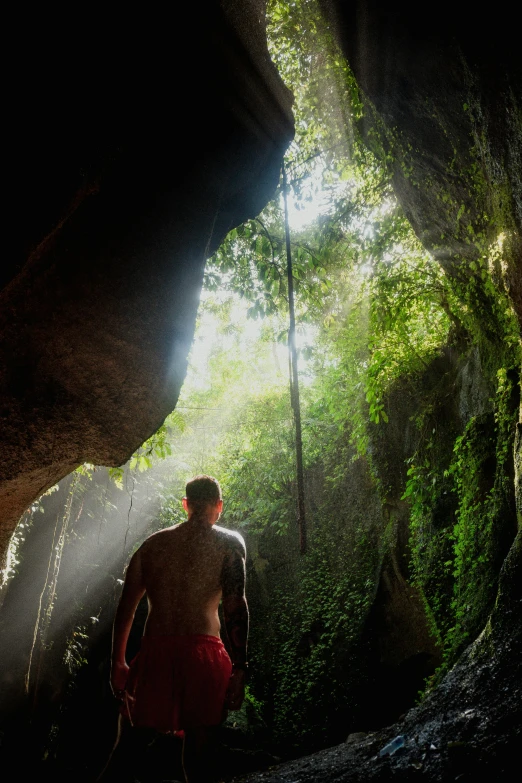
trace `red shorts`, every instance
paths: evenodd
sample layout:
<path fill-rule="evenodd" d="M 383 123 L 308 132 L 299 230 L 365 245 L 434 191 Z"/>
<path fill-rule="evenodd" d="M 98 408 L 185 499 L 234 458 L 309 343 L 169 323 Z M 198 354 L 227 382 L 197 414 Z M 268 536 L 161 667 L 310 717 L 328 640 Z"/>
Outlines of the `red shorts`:
<path fill-rule="evenodd" d="M 184 636 L 142 636 L 140 652 L 132 661 L 126 687 L 125 699 L 120 712 L 129 719 L 134 726 L 155 728 L 158 732 L 169 733 L 189 728 L 219 725 L 225 717 L 225 698 L 232 670 L 232 663 L 220 638 L 208 635 L 188 635 Z"/>

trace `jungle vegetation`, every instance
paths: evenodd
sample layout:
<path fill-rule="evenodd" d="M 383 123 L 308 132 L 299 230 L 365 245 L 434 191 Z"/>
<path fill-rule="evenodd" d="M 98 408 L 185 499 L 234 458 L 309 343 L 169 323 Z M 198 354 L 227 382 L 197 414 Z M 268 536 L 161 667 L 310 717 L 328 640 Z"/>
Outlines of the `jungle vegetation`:
<path fill-rule="evenodd" d="M 14 596 L 30 558 L 30 543 L 59 496 L 61 505 L 35 602 L 24 672 L 32 698 L 46 664 L 74 704 L 74 690 L 108 623 L 128 556 L 151 531 L 183 520 L 180 502 L 188 476 L 203 472 L 219 477 L 226 502 L 222 523 L 244 533 L 249 550 L 249 593 L 252 611 L 251 678 L 246 708 L 238 720 L 245 729 L 304 747 L 321 746 L 340 738 L 359 721 L 372 724 L 364 710 L 366 624 L 376 595 L 381 564 L 394 539 L 386 506 L 405 508 L 409 517 L 408 579 L 420 593 L 431 633 L 441 652 L 438 679 L 482 628 L 493 603 L 499 567 L 513 534 L 511 441 L 518 392 L 516 372 L 520 362 L 520 333 L 496 270 L 502 241 L 484 243 L 482 256 L 458 278 L 451 278 L 419 243 L 394 196 L 390 181 L 390 162 L 377 136 L 371 152 L 359 136 L 360 121 L 367 108 L 348 67 L 337 51 L 313 1 L 270 1 L 269 30 L 273 59 L 295 96 L 296 138 L 287 154 L 293 263 L 296 296 L 309 546 L 307 554 L 300 557 L 297 544 L 294 434 L 289 392 L 287 341 L 288 307 L 281 189 L 258 217 L 233 230 L 208 264 L 187 380 L 175 411 L 124 467 L 113 469 L 86 465 L 26 512 L 13 539 L 7 585 Z M 474 360 L 487 403 L 465 421 L 449 407 L 447 387 Z M 53 722 L 56 749 L 64 717 L 57 714 Z"/>

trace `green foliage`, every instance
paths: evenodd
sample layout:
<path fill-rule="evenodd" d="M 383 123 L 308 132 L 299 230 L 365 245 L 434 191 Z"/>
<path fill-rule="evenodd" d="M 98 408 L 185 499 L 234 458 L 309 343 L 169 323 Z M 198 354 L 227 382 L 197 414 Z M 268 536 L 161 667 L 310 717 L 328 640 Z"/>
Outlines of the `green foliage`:
<path fill-rule="evenodd" d="M 402 141 L 387 136 L 375 117 L 370 151 L 356 132 L 363 108 L 353 76 L 337 51 L 313 1 L 269 2 L 269 25 L 274 61 L 296 97 L 297 134 L 287 158 L 293 216 L 292 245 L 297 311 L 309 545 L 307 556 L 299 558 L 297 540 L 294 436 L 284 344 L 287 336 L 287 283 L 283 217 L 280 191 L 259 217 L 233 229 L 208 265 L 188 376 L 176 410 L 123 467 L 109 469 L 109 476 L 133 498 L 134 483 L 149 482 L 159 507 L 147 531 L 184 521 L 181 502 L 187 477 L 204 471 L 219 477 L 226 500 L 222 523 L 245 533 L 249 554 L 249 597 L 254 594 L 251 646 L 252 679 L 241 716 L 233 718 L 245 729 L 257 720 L 272 728 L 277 738 L 309 747 L 330 742 L 355 714 L 358 690 L 367 670 L 360 642 L 376 592 L 382 558 L 394 543 L 379 504 L 407 502 L 410 512 L 411 581 L 421 590 L 429 623 L 444 652 L 446 669 L 482 627 L 494 600 L 499 568 L 510 540 L 512 513 L 511 457 L 516 392 L 514 374 L 520 358 L 518 326 L 502 285 L 503 245 L 500 234 L 492 243 L 486 215 L 477 224 L 463 203 L 454 203 L 446 192 L 439 193 L 468 253 L 450 275 L 422 248 L 394 197 L 389 179 L 396 165 L 391 149 Z M 448 401 L 458 370 L 474 350 L 480 357 L 483 381 L 495 385 L 494 400 L 466 423 Z M 70 502 L 57 533 L 34 637 L 46 631 L 55 596 L 61 554 L 71 514 Z M 64 661 L 72 676 L 83 663 L 86 626 L 78 621 L 67 640 Z M 90 482 L 95 467 L 86 465 L 77 470 L 76 481 Z M 320 196 L 321 206 L 310 221 L 298 221 Z M 406 153 L 400 165 L 404 177 L 414 176 Z M 140 544 L 126 535 L 123 550 Z M 27 518 L 16 533 L 21 542 L 27 526 Z M 436 369 L 445 360 L 445 377 Z"/>
<path fill-rule="evenodd" d="M 217 291 L 225 285 L 245 298 L 251 303 L 248 314 L 252 318 L 262 317 L 287 308 L 287 280 L 283 214 L 281 209 L 273 202 L 262 213 L 263 221 L 259 218 L 246 223 L 231 231 L 212 259 L 206 271 L 205 289 Z M 329 282 L 322 264 L 320 249 L 304 242 L 293 242 L 293 272 L 296 292 L 308 299 L 315 298 L 329 288 Z"/>
<path fill-rule="evenodd" d="M 74 676 L 81 667 L 87 663 L 86 656 L 88 635 L 86 632 L 86 626 L 82 625 L 78 625 L 73 630 L 66 643 L 64 658 L 64 663 L 70 676 Z"/>
<path fill-rule="evenodd" d="M 236 729 L 240 729 L 244 734 L 255 734 L 257 729 L 265 727 L 263 716 L 264 704 L 255 697 L 250 686 L 246 684 L 245 691 L 245 696 L 243 704 L 239 711 L 230 712 L 224 726 L 229 726 Z"/>
<path fill-rule="evenodd" d="M 497 389 L 492 412 L 470 418 L 462 435 L 456 437 L 448 467 L 444 469 L 444 460 L 430 459 L 431 443 L 424 444 L 422 453 L 411 459 L 404 497 L 411 502 L 412 560 L 414 582 L 422 589 L 433 630 L 443 646 L 445 667 L 452 665 L 465 646 L 480 632 L 494 603 L 499 569 L 515 529 L 512 490 L 512 449 L 517 411 L 514 401 L 514 383 L 504 366 L 497 371 Z M 453 495 L 453 503 L 446 504 L 448 513 L 441 526 L 434 517 L 443 495 Z"/>
<path fill-rule="evenodd" d="M 311 0 L 269 1 L 269 29 L 274 60 L 296 97 L 297 136 L 287 155 L 298 329 L 309 553 L 298 556 L 294 439 L 287 370 L 287 279 L 281 190 L 260 216 L 231 231 L 208 265 L 188 376 L 176 410 L 122 467 L 107 471 L 121 494 L 100 469 L 86 463 L 75 472 L 46 557 L 27 679 L 36 697 L 48 671 L 54 678 L 60 665 L 68 674 L 72 691 L 88 655 L 90 625 L 99 621 L 93 593 L 103 584 L 104 619 L 117 596 L 124 560 L 150 532 L 185 520 L 181 504 L 186 478 L 203 471 L 218 476 L 224 490 L 225 508 L 221 523 L 243 532 L 247 541 L 251 679 L 243 708 L 230 722 L 249 732 L 261 727 L 271 738 L 307 750 L 341 741 L 360 716 L 370 666 L 377 665 L 367 641 L 369 612 L 374 603 L 384 556 L 395 556 L 393 529 L 380 504 L 410 512 L 410 580 L 421 592 L 429 624 L 445 655 L 439 678 L 483 628 L 495 599 L 499 571 L 516 529 L 512 484 L 512 452 L 521 336 L 505 287 L 511 233 L 498 212 L 479 209 L 488 186 L 476 158 L 466 173 L 473 192 L 456 200 L 442 187 L 436 195 L 463 255 L 445 271 L 420 245 L 392 192 L 391 174 L 415 180 L 412 150 L 376 118 L 364 145 L 356 129 L 364 108 L 354 79 Z M 492 394 L 482 391 L 468 422 L 458 410 L 459 378 L 474 351 L 480 361 L 475 373 Z M 23 565 L 23 546 L 44 506 L 36 502 L 23 518 L 12 539 L 5 582 Z M 69 544 L 74 552 L 74 576 L 84 572 L 82 597 L 72 602 L 60 579 Z M 82 515 L 84 490 L 102 486 L 98 506 Z M 443 232 L 434 256 L 447 259 L 448 243 Z M 53 610 L 59 600 L 68 611 Z M 508 198 L 499 188 L 498 203 Z"/>
<path fill-rule="evenodd" d="M 312 0 L 294 0 L 290 2 L 270 0 L 267 9 L 267 29 L 270 54 L 285 82 L 292 90 L 296 98 L 293 108 L 296 128 L 296 138 L 290 154 L 291 163 L 302 165 L 322 155 L 337 163 L 340 158 L 351 152 L 352 130 L 352 117 L 358 118 L 362 109 L 357 87 L 344 59 L 336 48 L 331 33 L 321 14 L 317 3 Z M 350 92 L 350 102 L 344 96 L 348 85 Z"/>
<path fill-rule="evenodd" d="M 184 432 L 185 428 L 185 417 L 176 409 L 167 418 L 157 431 L 146 441 L 137 450 L 126 464 L 115 468 L 108 468 L 108 473 L 110 477 L 119 488 L 123 490 L 123 480 L 127 464 L 131 471 L 135 470 L 142 472 L 149 470 L 153 467 L 155 460 L 163 460 L 172 454 L 171 443 L 176 434 Z"/>
<path fill-rule="evenodd" d="M 249 532 L 260 533 L 269 526 L 281 536 L 287 532 L 291 517 L 288 500 L 293 494 L 295 456 L 292 434 L 292 422 L 288 392 L 285 388 L 277 393 L 272 392 L 253 399 L 241 409 L 240 417 L 236 427 L 232 426 L 224 437 L 216 458 L 221 465 L 221 483 L 227 500 L 226 517 L 227 523 L 236 528 L 247 528 Z"/>
<path fill-rule="evenodd" d="M 374 118 L 373 155 L 361 142 L 351 118 L 361 119 L 362 106 L 353 77 L 336 52 L 310 2 L 270 3 L 271 32 L 278 40 L 272 56 L 296 96 L 297 136 L 289 156 L 291 199 L 302 211 L 320 188 L 326 195 L 320 220 L 292 233 L 299 321 L 316 325 L 316 343 L 310 353 L 311 380 L 303 397 L 303 432 L 307 471 L 321 470 L 330 492 L 341 488 L 357 455 L 366 457 L 384 502 L 396 489 L 382 456 L 374 461 L 373 448 L 393 450 L 385 430 L 397 413 L 393 406 L 395 389 L 407 387 L 416 404 L 411 423 L 418 446 L 408 459 L 406 481 L 400 492 L 411 508 L 412 578 L 424 595 L 427 617 L 450 665 L 483 624 L 494 598 L 502 545 L 510 536 L 499 531 L 499 509 L 506 511 L 510 490 L 509 461 L 513 419 L 502 401 L 508 394 L 507 372 L 516 364 L 519 329 L 497 273 L 502 253 L 501 241 L 492 244 L 486 215 L 478 223 L 463 203 L 455 205 L 445 193 L 438 194 L 453 217 L 467 252 L 450 276 L 422 249 L 392 195 L 389 178 L 397 163 L 392 152 L 400 143 Z M 337 642 L 324 631 L 304 662 L 299 656 L 300 636 L 317 621 L 318 605 L 332 623 L 343 616 L 323 592 L 333 590 L 334 577 L 319 560 L 308 570 L 307 560 L 292 566 L 292 579 L 271 592 L 278 619 L 270 642 L 279 652 L 268 678 L 278 689 L 271 703 L 278 732 L 302 733 L 302 716 L 319 703 L 323 722 L 328 709 L 327 677 L 335 666 Z M 292 438 L 283 424 L 261 424 L 258 401 L 237 422 L 218 458 L 228 501 L 226 522 L 257 536 L 294 536 Z M 232 232 L 209 266 L 207 284 L 216 288 L 223 285 L 249 299 L 251 319 L 286 312 L 286 290 L 283 223 L 279 196 L 259 218 Z M 462 354 L 477 345 L 488 378 L 500 372 L 494 415 L 469 423 L 463 434 L 461 424 L 441 423 L 443 389 L 424 386 L 448 344 Z M 267 408 L 278 421 L 284 404 L 284 391 L 266 398 Z M 341 633 L 347 641 L 355 639 L 361 627 L 351 605 L 350 620 Z M 330 551 L 318 533 L 313 535 L 314 556 Z M 414 176 L 405 148 L 402 174 Z M 341 568 L 334 579 L 347 592 Z M 483 490 L 494 462 L 494 483 Z M 364 586 L 357 586 L 366 612 Z"/>
<path fill-rule="evenodd" d="M 351 709 L 365 668 L 360 645 L 384 551 L 393 545 L 390 530 L 378 533 L 351 506 L 357 494 L 348 482 L 359 465 L 369 469 L 374 482 L 364 487 L 366 507 L 373 492 L 383 502 L 406 501 L 410 507 L 411 579 L 421 589 L 430 625 L 444 651 L 446 668 L 481 628 L 494 599 L 499 567 L 509 541 L 510 463 L 514 415 L 512 370 L 518 362 L 520 333 L 502 283 L 503 241 L 485 212 L 478 217 L 442 189 L 437 194 L 464 252 L 449 274 L 419 244 L 392 192 L 391 174 L 414 178 L 412 150 L 374 116 L 364 145 L 357 130 L 364 108 L 353 75 L 335 47 L 314 2 L 270 0 L 268 9 L 272 56 L 295 98 L 296 138 L 286 158 L 292 212 L 292 250 L 300 346 L 303 436 L 308 493 L 309 553 L 298 558 L 295 500 L 294 438 L 285 359 L 279 351 L 287 336 L 286 255 L 281 190 L 259 217 L 233 229 L 208 264 L 190 373 L 175 414 L 133 455 L 128 467 L 109 471 L 118 483 L 162 463 L 170 478 L 160 482 L 161 506 L 155 525 L 165 526 L 184 520 L 180 504 L 186 477 L 201 471 L 219 476 L 226 500 L 222 523 L 243 531 L 248 543 L 259 604 L 253 613 L 251 655 L 253 678 L 241 720 L 248 727 L 248 708 L 280 738 L 316 745 L 329 741 Z M 462 423 L 445 400 L 447 378 L 429 383 L 449 348 L 461 356 L 478 350 L 486 379 L 498 382 L 491 410 Z M 412 402 L 410 443 L 398 428 L 400 391 L 406 389 Z M 478 169 L 470 171 L 478 197 L 485 189 Z M 397 452 L 408 453 L 406 467 L 394 465 Z M 197 352 L 205 342 L 212 344 L 203 361 Z M 436 252 L 447 247 L 442 234 Z M 249 327 L 239 309 L 256 327 Z"/>
<path fill-rule="evenodd" d="M 340 712 L 348 711 L 364 667 L 358 657 L 361 631 L 372 599 L 374 587 L 373 578 L 378 549 L 369 540 L 362 519 L 360 527 L 354 527 L 344 518 L 332 518 L 332 504 L 326 504 L 314 517 L 314 527 L 310 536 L 308 554 L 303 558 L 293 557 L 291 552 L 277 556 L 270 542 L 271 537 L 265 538 L 264 548 L 273 551 L 269 575 L 270 605 L 253 626 L 250 657 L 255 678 L 253 685 L 265 702 L 265 718 L 272 726 L 276 738 L 301 746 L 317 747 L 338 733 Z M 291 531 L 290 539 L 296 539 L 295 531 Z"/>

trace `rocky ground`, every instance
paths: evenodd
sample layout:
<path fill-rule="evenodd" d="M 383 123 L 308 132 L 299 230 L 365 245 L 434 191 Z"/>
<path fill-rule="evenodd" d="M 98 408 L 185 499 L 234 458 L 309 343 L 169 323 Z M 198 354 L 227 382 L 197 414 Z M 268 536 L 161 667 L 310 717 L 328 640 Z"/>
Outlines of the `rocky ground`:
<path fill-rule="evenodd" d="M 520 780 L 520 755 L 522 748 L 522 586 L 519 533 L 518 540 L 504 565 L 497 606 L 485 630 L 438 687 L 417 707 L 413 709 L 397 724 L 372 734 L 352 734 L 344 744 L 234 780 L 243 783 L 310 783 L 318 781 L 342 783 L 361 783 L 368 781 L 429 781 L 433 783 L 480 781 L 495 783 L 509 783 Z M 391 755 L 379 755 L 387 743 L 398 735 L 404 737 L 404 746 Z"/>
<path fill-rule="evenodd" d="M 482 665 L 473 682 L 467 682 L 468 688 L 459 688 L 462 698 L 454 701 L 451 682 L 462 673 L 454 671 L 433 698 L 428 698 L 424 704 L 413 710 L 400 722 L 384 730 L 371 734 L 354 734 L 342 745 L 245 777 L 234 779 L 250 783 L 311 783 L 315 781 L 336 781 L 340 783 L 358 783 L 364 781 L 470 781 L 483 780 L 495 782 L 520 780 L 520 761 L 516 761 L 522 741 L 522 698 L 520 665 L 514 669 L 508 681 L 500 673 L 501 667 Z M 378 755 L 388 742 L 398 735 L 404 736 L 404 746 L 391 755 Z M 520 649 L 514 653 L 520 657 Z"/>

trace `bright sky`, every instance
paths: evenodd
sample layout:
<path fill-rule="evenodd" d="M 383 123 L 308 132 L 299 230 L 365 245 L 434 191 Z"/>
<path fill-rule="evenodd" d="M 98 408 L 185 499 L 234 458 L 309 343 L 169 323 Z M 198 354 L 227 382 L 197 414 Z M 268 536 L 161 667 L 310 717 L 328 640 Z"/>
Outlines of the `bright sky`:
<path fill-rule="evenodd" d="M 302 182 L 302 186 L 309 199 L 298 200 L 294 197 L 291 187 L 288 197 L 289 222 L 291 230 L 300 231 L 314 222 L 322 215 L 326 215 L 331 207 L 332 195 L 337 191 L 346 190 L 347 181 L 341 181 L 337 183 L 328 185 L 327 189 L 324 188 L 323 176 L 324 172 L 324 161 L 318 159 L 309 177 Z M 285 209 L 281 193 L 280 202 L 281 210 Z M 291 172 L 287 178 L 292 179 Z"/>
<path fill-rule="evenodd" d="M 216 345 L 236 352 L 238 335 L 233 333 L 228 335 L 220 332 L 218 317 L 201 307 L 196 332 L 189 357 L 189 365 L 186 382 L 186 386 L 201 390 L 207 388 L 210 382 L 207 367 L 209 358 Z M 230 324 L 236 326 L 241 335 L 239 342 L 240 350 L 245 353 L 252 349 L 253 344 L 260 339 L 265 323 L 264 319 L 249 319 L 246 314 L 249 304 L 238 297 L 231 310 Z M 296 341 L 298 349 L 314 343 L 316 329 L 308 324 L 297 328 Z M 274 349 L 279 365 L 285 372 L 288 365 L 288 349 L 285 344 L 276 343 Z M 308 382 L 308 362 L 301 356 L 299 363 L 299 369 L 303 382 Z M 221 294 L 203 292 L 201 298 L 202 304 L 210 298 L 219 299 Z M 229 298 L 231 294 L 223 292 L 222 299 Z"/>
<path fill-rule="evenodd" d="M 326 212 L 326 201 L 325 197 L 312 199 L 310 202 L 306 201 L 297 202 L 289 195 L 288 202 L 289 224 L 291 230 L 300 231 L 315 221 L 318 217 Z M 282 195 L 281 197 L 281 209 L 284 208 Z"/>
<path fill-rule="evenodd" d="M 229 342 L 230 350 L 237 350 L 236 336 L 219 334 L 217 317 L 200 308 L 196 333 L 189 358 L 189 368 L 185 386 L 202 389 L 208 385 L 207 362 L 217 341 L 225 348 Z M 288 198 L 289 220 L 291 232 L 299 232 L 323 215 L 327 214 L 331 205 L 332 191 L 346 189 L 346 181 L 331 185 L 328 190 L 323 189 L 323 162 L 318 160 L 312 174 L 303 184 L 303 188 L 311 200 L 296 200 L 291 189 Z M 241 346 L 245 352 L 260 338 L 264 323 L 263 319 L 248 319 L 245 314 L 249 305 L 238 297 L 231 311 L 230 323 L 238 326 L 242 333 Z M 297 325 L 296 341 L 298 349 L 314 343 L 316 329 L 310 326 Z M 279 364 L 283 367 L 288 366 L 288 348 L 279 342 L 275 347 Z M 201 295 L 202 304 L 211 297 L 218 301 L 224 301 L 230 297 L 230 292 L 210 293 L 203 291 Z M 302 356 L 299 361 L 300 375 L 306 384 L 308 363 Z M 280 208 L 284 210 L 283 198 L 281 193 Z"/>

